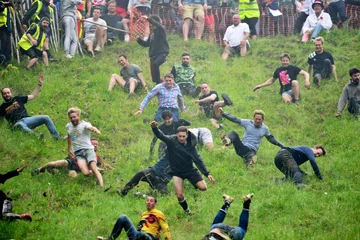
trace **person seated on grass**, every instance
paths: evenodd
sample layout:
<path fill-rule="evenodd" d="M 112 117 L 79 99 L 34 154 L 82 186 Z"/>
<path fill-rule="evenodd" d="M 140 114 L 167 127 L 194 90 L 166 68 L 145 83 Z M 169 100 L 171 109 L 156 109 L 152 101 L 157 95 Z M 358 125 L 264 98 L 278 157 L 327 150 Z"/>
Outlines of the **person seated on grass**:
<path fill-rule="evenodd" d="M 299 84 L 297 80 L 297 75 L 300 74 L 305 77 L 305 87 L 310 90 L 310 85 L 309 74 L 305 71 L 293 65 L 290 65 L 290 54 L 285 53 L 280 56 L 280 59 L 282 66 L 276 69 L 274 73 L 272 78 L 269 79 L 262 84 L 258 85 L 254 88 L 254 91 L 263 87 L 265 87 L 273 84 L 277 78 L 279 79 L 280 87 L 280 94 L 282 95 L 282 99 L 285 103 L 289 103 L 293 102 L 297 105 L 299 103 L 300 93 L 300 88 Z"/>
<path fill-rule="evenodd" d="M 56 140 L 62 139 L 57 131 L 55 126 L 49 116 L 45 115 L 29 116 L 26 109 L 24 105 L 29 101 L 35 99 L 39 93 L 43 83 L 43 76 L 39 74 L 38 80 L 38 84 L 34 91 L 30 95 L 24 96 L 17 96 L 13 97 L 10 87 L 2 87 L 1 91 L 4 102 L 0 106 L 0 121 L 4 117 L 8 122 L 13 129 L 18 129 L 35 135 L 34 129 L 40 126 L 45 124 L 51 134 Z M 43 133 L 39 136 L 43 139 Z"/>
<path fill-rule="evenodd" d="M 284 148 L 284 145 L 279 142 L 269 131 L 268 127 L 263 123 L 265 113 L 261 110 L 255 110 L 253 115 L 254 119 L 253 120 L 243 119 L 238 118 L 228 113 L 225 113 L 222 108 L 219 108 L 219 111 L 222 116 L 230 121 L 235 123 L 245 128 L 243 139 L 242 141 L 239 136 L 235 131 L 231 131 L 226 137 L 226 133 L 222 133 L 221 138 L 223 143 L 227 146 L 233 144 L 236 152 L 243 159 L 246 166 L 252 166 L 256 164 L 257 160 L 256 154 L 261 143 L 263 137 L 265 136 L 268 141 L 274 145 Z"/>
<path fill-rule="evenodd" d="M 106 23 L 108 27 L 117 28 L 115 29 L 123 30 L 124 28 L 122 22 L 122 18 L 120 15 L 116 14 L 116 4 L 115 0 L 110 0 L 107 4 L 108 13 L 103 15 L 102 14 L 102 18 Z M 115 30 L 110 28 L 107 28 L 107 39 L 106 43 L 107 45 L 111 45 L 115 40 L 120 38 L 121 40 L 123 37 L 123 33 L 120 31 Z"/>
<path fill-rule="evenodd" d="M 349 82 L 346 84 L 340 97 L 338 103 L 338 111 L 336 115 L 336 117 L 340 117 L 342 112 L 348 102 L 348 109 L 349 113 L 353 114 L 356 118 L 359 118 L 360 114 L 360 87 L 359 83 L 360 79 L 360 69 L 358 68 L 353 68 L 349 70 L 349 74 L 351 78 Z"/>
<path fill-rule="evenodd" d="M 248 228 L 249 212 L 251 200 L 254 195 L 253 193 L 246 195 L 242 197 L 244 201 L 242 210 L 239 219 L 239 225 L 235 227 L 222 223 L 225 219 L 228 209 L 233 201 L 234 198 L 225 194 L 223 195 L 224 203 L 221 208 L 218 212 L 214 219 L 210 229 L 210 233 L 205 236 L 202 240 L 221 240 L 219 239 L 228 240 L 240 240 L 244 239 L 246 233 Z"/>
<path fill-rule="evenodd" d="M 176 134 L 176 132 L 179 126 L 189 126 L 192 124 L 188 121 L 183 119 L 174 120 L 172 111 L 166 110 L 164 111 L 163 111 L 161 116 L 162 116 L 163 123 L 157 127 L 166 135 L 171 135 Z M 159 158 L 163 156 L 165 153 L 166 145 L 164 142 L 160 142 L 158 149 L 158 154 Z M 154 148 L 156 143 L 158 139 L 156 136 L 154 136 L 150 146 L 150 155 L 149 153 L 150 159 L 151 159 L 154 153 Z"/>
<path fill-rule="evenodd" d="M 84 25 L 84 44 L 86 45 L 87 51 L 92 57 L 96 57 L 94 51 L 97 52 L 101 52 L 107 40 L 107 26 L 106 22 L 102 19 L 100 17 L 102 13 L 101 8 L 95 5 L 93 13 L 93 17 L 83 20 L 81 20 L 85 22 Z M 95 50 L 94 48 L 96 45 Z"/>
<path fill-rule="evenodd" d="M 321 180 L 323 179 L 320 171 L 318 167 L 315 159 L 316 157 L 325 156 L 326 152 L 323 146 L 319 145 L 316 145 L 312 148 L 305 146 L 301 146 L 289 147 L 279 150 L 274 160 L 275 166 L 286 176 L 280 180 L 283 181 L 289 180 L 292 181 L 296 184 L 299 189 L 307 186 L 304 184 L 302 184 L 302 172 L 299 166 L 309 160 L 312 167 L 317 177 Z"/>
<path fill-rule="evenodd" d="M 222 128 L 222 124 L 219 124 L 218 121 L 221 117 L 221 116 L 218 110 L 221 107 L 229 106 L 233 104 L 231 100 L 227 94 L 223 93 L 222 94 L 223 101 L 219 101 L 218 94 L 216 91 L 211 91 L 209 84 L 205 82 L 203 83 L 202 83 L 200 87 L 201 87 L 202 96 L 200 96 L 199 100 L 196 100 L 195 103 L 199 104 L 200 108 L 199 110 L 204 110 L 205 114 L 210 120 L 211 124 L 217 129 Z"/>
<path fill-rule="evenodd" d="M 27 69 L 31 69 L 37 62 L 41 57 L 46 68 L 48 65 L 48 54 L 47 52 L 49 49 L 48 41 L 45 41 L 47 37 L 45 31 L 49 26 L 50 21 L 47 17 L 43 17 L 39 23 L 40 24 L 32 24 L 30 28 L 25 32 L 21 38 L 18 43 L 18 48 L 22 54 L 29 56 L 30 59 L 26 67 Z"/>
<path fill-rule="evenodd" d="M 34 176 L 40 173 L 44 173 L 46 169 L 48 172 L 53 172 L 53 169 L 67 168 L 68 170 L 68 175 L 73 178 L 77 177 L 79 172 L 81 172 L 78 166 L 78 162 L 76 157 L 74 156 L 72 157 L 67 157 L 63 160 L 60 160 L 49 162 L 42 166 L 32 171 L 31 175 Z M 112 169 L 114 168 L 110 166 L 110 165 L 104 162 L 98 154 L 96 154 L 96 157 L 98 166 L 107 168 Z M 93 138 L 92 137 L 91 142 L 91 143 L 94 147 L 94 148 L 95 153 L 98 149 L 98 143 L 97 139 Z M 98 170 L 103 170 L 99 168 L 98 168 Z"/>
<path fill-rule="evenodd" d="M 99 185 L 103 187 L 103 180 L 102 176 L 98 170 L 96 163 L 97 163 L 97 159 L 94 147 L 91 143 L 91 132 L 94 132 L 98 134 L 102 134 L 99 130 L 88 122 L 86 122 L 80 119 L 81 110 L 77 107 L 73 107 L 68 110 L 68 115 L 70 122 L 66 125 L 66 129 L 68 134 L 68 156 L 71 158 L 75 156 L 78 162 L 78 166 L 80 170 L 85 176 L 89 176 L 93 174 L 96 176 Z M 89 171 L 89 167 L 90 169 L 92 172 Z"/>
<path fill-rule="evenodd" d="M 160 232 L 162 232 L 165 237 L 165 239 L 170 240 L 172 239 L 167 221 L 164 213 L 157 209 L 156 210 L 157 202 L 156 197 L 152 196 L 147 196 L 146 202 L 146 206 L 147 210 L 141 214 L 141 218 L 139 223 L 135 226 L 131 221 L 127 215 L 123 214 L 118 218 L 111 233 L 109 237 L 104 237 L 98 236 L 97 239 L 100 240 L 113 240 L 119 237 L 123 229 L 125 230 L 126 234 L 129 239 L 148 239 L 146 240 L 155 239 L 160 239 Z"/>
<path fill-rule="evenodd" d="M 0 215 L 0 220 L 2 219 L 10 221 L 18 219 L 32 221 L 32 216 L 28 213 L 21 214 L 21 215 L 13 213 L 12 210 L 13 206 L 11 201 L 13 200 L 5 195 L 7 194 L 5 194 L 1 189 L 0 191 L 0 210 L 1 208 Z M 9 179 L 13 177 L 18 176 L 20 172 L 22 172 L 26 165 L 24 166 L 11 171 L 4 174 L 0 174 L 0 183 L 3 184 Z"/>
<path fill-rule="evenodd" d="M 302 28 L 302 32 L 303 34 L 301 42 L 305 43 L 309 41 L 310 37 L 310 33 L 311 35 L 311 39 L 313 40 L 317 37 L 318 37 L 321 31 L 324 30 L 329 31 L 332 26 L 331 16 L 323 11 L 324 7 L 323 2 L 320 0 L 315 0 L 315 1 L 312 5 L 313 10 L 314 8 L 314 13 L 311 13 L 307 18 Z"/>
<path fill-rule="evenodd" d="M 207 128 L 189 128 L 191 129 L 187 129 L 191 132 L 197 137 L 198 145 L 201 146 L 205 146 L 207 150 L 211 151 L 214 147 L 214 145 L 211 131 Z"/>
<path fill-rule="evenodd" d="M 138 65 L 130 63 L 126 55 L 122 54 L 118 57 L 118 62 L 122 67 L 120 71 L 120 76 L 116 74 L 112 74 L 111 78 L 110 79 L 108 90 L 111 91 L 117 83 L 119 84 L 122 89 L 129 91 L 129 97 L 133 96 L 136 89 L 142 87 L 147 91 L 148 91 L 148 89 L 140 67 Z"/>

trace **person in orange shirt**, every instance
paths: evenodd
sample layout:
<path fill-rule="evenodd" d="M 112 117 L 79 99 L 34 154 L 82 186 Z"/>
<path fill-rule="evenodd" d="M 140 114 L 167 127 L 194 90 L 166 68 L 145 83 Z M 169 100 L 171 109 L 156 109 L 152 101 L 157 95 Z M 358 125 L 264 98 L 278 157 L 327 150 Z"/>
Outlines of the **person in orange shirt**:
<path fill-rule="evenodd" d="M 111 240 L 115 239 L 119 237 L 123 229 L 125 229 L 128 239 L 144 239 L 149 240 L 156 239 L 160 239 L 160 231 L 162 231 L 164 235 L 166 240 L 172 240 L 169 228 L 165 215 L 161 211 L 156 209 L 157 201 L 156 197 L 149 195 L 146 200 L 146 206 L 147 210 L 141 214 L 141 218 L 139 223 L 138 223 L 136 228 L 127 215 L 123 214 L 118 218 L 115 224 L 111 234 L 109 237 L 104 237 L 98 236 L 97 239 L 100 240 Z"/>

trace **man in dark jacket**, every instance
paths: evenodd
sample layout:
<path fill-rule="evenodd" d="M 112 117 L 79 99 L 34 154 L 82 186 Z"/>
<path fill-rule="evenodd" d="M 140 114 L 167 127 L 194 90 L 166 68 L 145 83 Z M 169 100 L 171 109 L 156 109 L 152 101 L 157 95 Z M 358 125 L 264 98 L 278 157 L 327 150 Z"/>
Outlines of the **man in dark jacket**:
<path fill-rule="evenodd" d="M 152 77 L 152 81 L 158 84 L 162 82 L 160 79 L 160 71 L 159 67 L 166 61 L 166 58 L 169 53 L 169 45 L 167 40 L 166 35 L 165 29 L 159 16 L 153 15 L 149 17 L 145 16 L 141 16 L 144 18 L 152 25 L 152 30 L 149 37 L 146 42 L 140 38 L 137 39 L 137 42 L 141 45 L 145 47 L 149 47 L 150 67 Z"/>
<path fill-rule="evenodd" d="M 184 196 L 184 180 L 187 179 L 197 188 L 202 191 L 206 191 L 207 187 L 206 182 L 202 178 L 198 170 L 193 166 L 193 162 L 201 172 L 203 174 L 213 183 L 215 182 L 214 178 L 210 174 L 196 148 L 197 141 L 195 135 L 188 131 L 186 127 L 180 126 L 177 130 L 176 135 L 164 135 L 157 127 L 157 122 L 153 121 L 150 124 L 155 135 L 160 139 L 166 143 L 169 156 L 170 172 L 173 178 L 175 193 L 181 206 L 187 214 L 192 214 Z"/>

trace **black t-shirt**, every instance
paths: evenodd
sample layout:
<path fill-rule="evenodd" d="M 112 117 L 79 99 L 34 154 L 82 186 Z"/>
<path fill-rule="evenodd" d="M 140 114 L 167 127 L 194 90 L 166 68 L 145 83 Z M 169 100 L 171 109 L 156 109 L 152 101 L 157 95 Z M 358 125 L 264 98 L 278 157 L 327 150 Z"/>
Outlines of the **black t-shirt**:
<path fill-rule="evenodd" d="M 278 79 L 279 79 L 280 87 L 280 94 L 281 94 L 292 89 L 292 82 L 293 80 L 297 80 L 297 75 L 300 73 L 301 69 L 295 66 L 291 65 L 287 66 L 289 67 L 280 67 L 276 69 L 273 75 L 273 78 Z"/>
<path fill-rule="evenodd" d="M 159 126 L 159 129 L 166 135 L 171 135 L 176 134 L 177 128 L 181 126 L 190 126 L 190 122 L 187 122 L 189 121 L 183 119 L 179 119 L 176 123 L 175 121 L 170 125 L 168 126 L 164 124 L 164 123 Z"/>
<path fill-rule="evenodd" d="M 0 107 L 0 117 L 5 117 L 5 118 L 10 124 L 14 124 L 23 118 L 28 117 L 30 117 L 29 116 L 24 105 L 25 104 L 26 104 L 28 100 L 28 96 L 15 96 L 8 102 L 4 102 Z"/>
<path fill-rule="evenodd" d="M 209 94 L 205 95 L 203 95 L 198 99 L 201 100 L 210 96 L 215 93 L 216 97 L 213 101 L 203 102 L 199 103 L 200 106 L 203 107 L 205 113 L 207 117 L 212 117 L 207 115 L 211 114 L 211 111 L 212 107 L 215 102 L 219 101 L 218 95 L 216 91 L 210 91 Z"/>
<path fill-rule="evenodd" d="M 323 53 L 319 54 L 318 54 L 315 52 L 314 52 L 309 55 L 307 63 L 310 65 L 313 65 L 313 70 L 314 68 L 313 75 L 314 75 L 317 73 L 322 73 L 322 70 L 324 66 L 324 61 L 325 59 L 329 59 L 332 65 L 334 65 L 334 60 L 332 56 L 329 52 L 323 51 Z"/>
<path fill-rule="evenodd" d="M 109 15 L 107 14 L 101 17 L 105 22 L 106 22 L 107 26 L 114 27 L 116 26 L 116 23 L 120 21 L 121 23 L 122 18 L 121 16 L 117 14 L 113 15 Z M 115 32 L 115 30 L 108 28 L 107 31 L 109 33 Z"/>

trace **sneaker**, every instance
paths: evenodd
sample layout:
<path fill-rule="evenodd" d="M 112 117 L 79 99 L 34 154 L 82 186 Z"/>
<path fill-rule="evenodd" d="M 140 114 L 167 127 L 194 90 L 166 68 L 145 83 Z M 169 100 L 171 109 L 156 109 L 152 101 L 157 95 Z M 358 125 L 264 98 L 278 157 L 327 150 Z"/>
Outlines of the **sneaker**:
<path fill-rule="evenodd" d="M 249 163 L 250 166 L 254 166 L 257 162 L 257 156 L 255 155 L 253 156 L 252 157 Z"/>
<path fill-rule="evenodd" d="M 225 105 L 229 106 L 232 105 L 233 105 L 233 103 L 229 97 L 226 93 L 222 93 L 221 95 L 224 101 Z"/>
<path fill-rule="evenodd" d="M 107 237 L 97 236 L 97 240 L 111 240 L 111 239 Z"/>
<path fill-rule="evenodd" d="M 224 125 L 220 123 L 219 126 L 218 130 L 219 129 L 224 129 Z"/>
<path fill-rule="evenodd" d="M 65 136 L 55 136 L 54 139 L 58 141 L 65 140 L 67 140 L 68 136 L 67 135 Z"/>
<path fill-rule="evenodd" d="M 128 191 L 126 188 L 121 189 L 117 190 L 117 192 L 121 197 L 125 197 L 127 195 Z"/>
<path fill-rule="evenodd" d="M 127 42 L 131 41 L 130 40 L 130 37 L 127 33 L 124 37 L 124 41 Z"/>
<path fill-rule="evenodd" d="M 185 213 L 190 216 L 195 214 L 189 209 L 188 209 L 184 211 L 186 212 Z"/>
<path fill-rule="evenodd" d="M 101 52 L 101 48 L 98 46 L 93 50 L 96 52 Z"/>
<path fill-rule="evenodd" d="M 197 87 L 196 88 L 194 92 L 193 91 L 192 97 L 195 98 L 199 96 L 197 95 L 199 95 L 201 91 L 201 87 L 199 86 Z"/>
<path fill-rule="evenodd" d="M 74 57 L 73 56 L 69 54 L 66 54 L 65 57 L 66 58 L 70 59 Z"/>
<path fill-rule="evenodd" d="M 50 55 L 48 58 L 49 61 L 52 62 L 57 62 L 58 60 L 52 56 Z"/>
<path fill-rule="evenodd" d="M 23 214 L 21 214 L 20 217 L 21 220 L 25 220 L 32 221 L 32 218 L 31 214 L 27 213 Z"/>
<path fill-rule="evenodd" d="M 313 80 L 314 84 L 318 86 L 319 88 L 320 86 L 320 79 L 315 75 Z"/>
<path fill-rule="evenodd" d="M 40 168 L 37 168 L 31 172 L 31 175 L 34 176 L 39 174 L 40 172 Z"/>
<path fill-rule="evenodd" d="M 339 25 L 333 24 L 331 28 L 331 30 L 338 30 L 338 26 Z"/>
<path fill-rule="evenodd" d="M 107 39 L 106 44 L 107 45 L 112 45 L 113 42 L 112 39 Z"/>
<path fill-rule="evenodd" d="M 224 194 L 222 195 L 224 196 L 222 196 L 224 200 L 225 201 L 229 203 L 230 204 L 233 202 L 234 198 L 228 195 Z"/>
<path fill-rule="evenodd" d="M 307 187 L 307 185 L 306 184 L 298 183 L 297 186 L 298 189 L 302 189 Z"/>
<path fill-rule="evenodd" d="M 40 141 L 41 140 L 44 140 L 45 138 L 45 136 L 42 132 L 39 136 Z"/>
<path fill-rule="evenodd" d="M 222 132 L 220 137 L 222 141 L 225 146 L 229 146 L 231 144 L 231 140 L 228 138 L 224 132 Z"/>
<path fill-rule="evenodd" d="M 251 200 L 254 195 L 253 193 L 249 194 L 248 194 L 242 197 L 245 203 L 246 200 L 247 201 Z"/>

